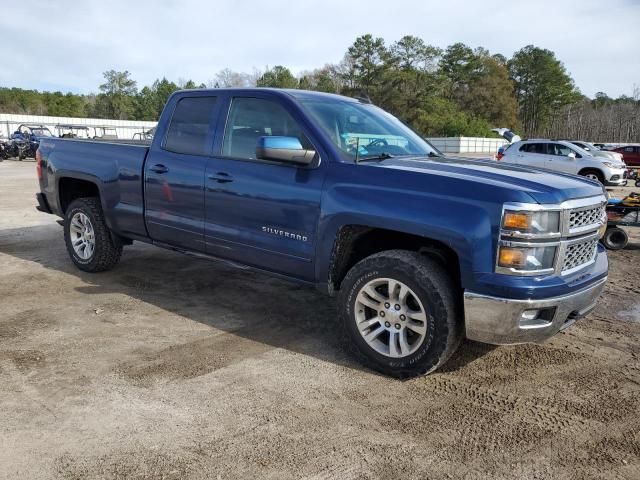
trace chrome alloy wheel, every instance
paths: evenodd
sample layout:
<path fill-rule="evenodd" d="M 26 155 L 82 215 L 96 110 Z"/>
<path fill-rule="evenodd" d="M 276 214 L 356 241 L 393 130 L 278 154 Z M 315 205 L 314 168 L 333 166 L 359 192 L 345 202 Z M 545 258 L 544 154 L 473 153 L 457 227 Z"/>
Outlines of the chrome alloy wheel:
<path fill-rule="evenodd" d="M 597 174 L 593 173 L 588 173 L 584 176 L 587 178 L 598 181 L 600 180 Z"/>
<path fill-rule="evenodd" d="M 72 246 L 76 254 L 83 260 L 87 260 L 91 258 L 95 250 L 95 236 L 94 229 L 88 216 L 81 212 L 77 212 L 71 219 L 70 226 L 70 237 Z"/>
<path fill-rule="evenodd" d="M 427 318 L 425 309 L 417 296 L 408 286 L 401 282 L 390 278 L 378 278 L 368 282 L 360 289 L 355 302 L 355 319 L 359 332 L 370 347 L 380 354 L 395 358 L 402 358 L 412 354 L 419 348 L 424 341 L 427 331 Z"/>

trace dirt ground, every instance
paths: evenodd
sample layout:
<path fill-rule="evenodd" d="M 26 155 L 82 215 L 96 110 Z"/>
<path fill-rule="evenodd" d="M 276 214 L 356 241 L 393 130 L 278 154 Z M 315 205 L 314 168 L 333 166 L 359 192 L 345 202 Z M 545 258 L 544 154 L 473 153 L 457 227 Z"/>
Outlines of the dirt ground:
<path fill-rule="evenodd" d="M 366 370 L 345 353 L 335 323 L 334 302 L 315 291 L 258 274 L 140 244 L 126 248 L 121 262 L 112 272 L 91 275 L 75 270 L 64 249 L 62 230 L 54 217 L 34 211 L 36 182 L 34 162 L 0 161 L 0 477 L 10 479 L 78 478 L 365 479 L 525 478 L 529 479 L 640 478 L 640 232 L 635 232 L 628 249 L 610 254 L 610 279 L 599 305 L 591 315 L 544 344 L 495 348 L 467 341 L 445 368 L 430 376 L 400 382 Z"/>

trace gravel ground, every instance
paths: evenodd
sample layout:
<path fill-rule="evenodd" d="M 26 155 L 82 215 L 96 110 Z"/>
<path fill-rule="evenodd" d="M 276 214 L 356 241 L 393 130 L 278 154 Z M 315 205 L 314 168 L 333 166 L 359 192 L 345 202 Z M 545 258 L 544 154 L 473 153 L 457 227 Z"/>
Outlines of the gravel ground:
<path fill-rule="evenodd" d="M 336 327 L 334 302 L 315 291 L 258 274 L 140 244 L 126 248 L 121 262 L 112 272 L 92 275 L 74 269 L 64 249 L 62 230 L 54 217 L 34 211 L 34 193 L 37 189 L 34 162 L 0 162 L 0 478 L 154 478 L 393 479 L 488 478 L 640 478 L 640 232 L 634 232 L 628 249 L 610 254 L 611 277 L 599 305 L 591 315 L 544 344 L 492 348 L 467 341 L 446 367 L 433 375 L 401 382 L 362 369 L 344 350 Z"/>

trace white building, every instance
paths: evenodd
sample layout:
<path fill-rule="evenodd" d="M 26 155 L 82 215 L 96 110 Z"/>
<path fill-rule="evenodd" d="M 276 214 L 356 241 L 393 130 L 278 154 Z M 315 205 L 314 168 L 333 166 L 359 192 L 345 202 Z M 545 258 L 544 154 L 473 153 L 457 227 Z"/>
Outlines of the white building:
<path fill-rule="evenodd" d="M 501 146 L 505 146 L 508 142 L 501 138 L 466 137 L 435 137 L 426 139 L 443 153 L 483 153 L 495 155 Z"/>

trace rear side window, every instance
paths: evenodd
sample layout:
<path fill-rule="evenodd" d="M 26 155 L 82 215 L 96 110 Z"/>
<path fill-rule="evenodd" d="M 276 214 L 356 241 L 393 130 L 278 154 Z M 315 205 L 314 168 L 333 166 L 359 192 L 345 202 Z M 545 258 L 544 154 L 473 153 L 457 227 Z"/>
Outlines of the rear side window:
<path fill-rule="evenodd" d="M 542 143 L 528 143 L 526 144 L 525 144 L 520 147 L 520 151 L 529 153 L 544 154 L 546 153 L 546 149 L 545 147 L 546 145 Z"/>
<path fill-rule="evenodd" d="M 216 97 L 187 97 L 179 100 L 175 109 L 167 132 L 164 149 L 177 153 L 193 155 L 207 155 L 211 153 L 211 147 L 210 124 L 213 111 L 216 101 Z"/>
<path fill-rule="evenodd" d="M 634 151 L 634 147 L 625 147 L 624 151 L 628 153 L 633 153 Z"/>

